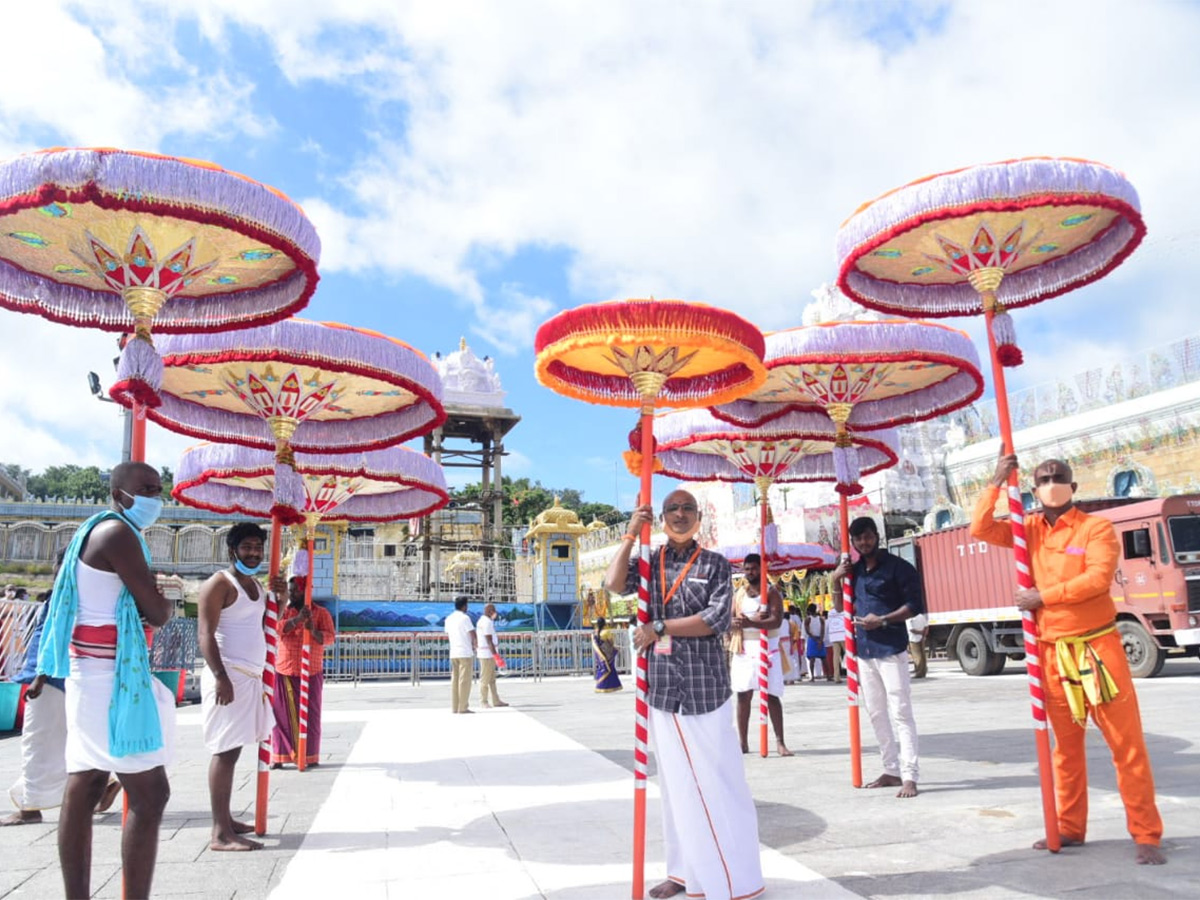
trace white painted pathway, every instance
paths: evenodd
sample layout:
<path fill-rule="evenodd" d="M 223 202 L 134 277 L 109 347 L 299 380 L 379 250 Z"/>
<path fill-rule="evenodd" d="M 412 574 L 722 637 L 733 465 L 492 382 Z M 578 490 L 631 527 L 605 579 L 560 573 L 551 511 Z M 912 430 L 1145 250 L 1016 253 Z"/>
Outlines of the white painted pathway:
<path fill-rule="evenodd" d="M 367 724 L 271 898 L 348 896 L 361 900 L 414 900 L 418 898 L 486 898 L 490 900 L 618 900 L 629 897 L 633 778 L 627 770 L 513 708 L 457 717 L 444 710 L 414 710 L 353 713 L 349 717 Z M 763 847 L 762 860 L 770 898 L 848 898 L 856 896 L 779 852 Z M 658 792 L 650 782 L 646 876 L 647 889 L 662 879 L 664 872 Z"/>

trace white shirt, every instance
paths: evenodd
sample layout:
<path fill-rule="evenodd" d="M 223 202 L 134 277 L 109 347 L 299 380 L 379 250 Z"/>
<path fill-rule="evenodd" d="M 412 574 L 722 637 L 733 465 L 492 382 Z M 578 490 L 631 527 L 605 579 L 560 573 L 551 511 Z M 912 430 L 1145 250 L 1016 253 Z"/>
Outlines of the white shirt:
<path fill-rule="evenodd" d="M 921 634 L 928 626 L 928 621 L 927 617 L 924 613 L 920 613 L 906 620 L 910 643 L 916 643 L 920 641 L 922 636 Z"/>
<path fill-rule="evenodd" d="M 491 618 L 486 615 L 481 615 L 476 625 L 476 631 L 477 649 L 476 654 L 479 659 L 492 659 L 494 654 L 487 641 L 487 636 L 492 635 L 494 645 L 496 633 L 494 623 Z M 498 652 L 498 644 L 496 646 Z"/>
<path fill-rule="evenodd" d="M 462 611 L 456 610 L 446 618 L 444 629 L 449 638 L 450 652 L 450 658 L 474 657 L 475 649 L 471 637 L 471 633 L 474 628 L 468 615 Z"/>

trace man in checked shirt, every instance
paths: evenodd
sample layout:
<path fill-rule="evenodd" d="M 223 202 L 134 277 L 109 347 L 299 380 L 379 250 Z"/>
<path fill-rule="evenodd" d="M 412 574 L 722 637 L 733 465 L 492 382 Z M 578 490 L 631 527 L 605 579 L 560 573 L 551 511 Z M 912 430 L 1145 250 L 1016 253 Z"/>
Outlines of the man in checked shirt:
<path fill-rule="evenodd" d="M 649 654 L 648 678 L 649 730 L 658 768 L 663 805 L 662 817 L 668 879 L 650 890 L 651 898 L 669 898 L 684 891 L 713 900 L 748 900 L 763 893 L 756 812 L 744 772 L 738 738 L 733 727 L 730 680 L 720 635 L 729 628 L 732 596 L 731 567 L 723 556 L 700 548 L 694 539 L 702 519 L 694 496 L 679 489 L 663 500 L 662 523 L 669 542 L 652 553 L 650 563 L 650 623 L 637 627 L 633 640 L 639 652 Z M 648 504 L 635 509 L 621 547 L 605 574 L 608 589 L 626 594 L 638 591 L 638 561 L 630 556 L 644 523 L 653 521 L 653 509 Z"/>

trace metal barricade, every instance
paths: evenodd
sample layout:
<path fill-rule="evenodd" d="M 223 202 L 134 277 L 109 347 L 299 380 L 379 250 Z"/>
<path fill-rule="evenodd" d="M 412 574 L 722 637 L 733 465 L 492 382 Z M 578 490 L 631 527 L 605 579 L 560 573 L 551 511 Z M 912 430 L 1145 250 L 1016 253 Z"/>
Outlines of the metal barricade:
<path fill-rule="evenodd" d="M 33 630 L 35 617 L 40 606 L 39 600 L 16 600 L 2 599 L 0 603 L 0 680 L 10 680 L 18 675 L 24 664 L 25 655 Z"/>
<path fill-rule="evenodd" d="M 161 671 L 183 671 L 190 674 L 195 668 L 196 660 L 199 655 L 196 619 L 181 617 L 173 617 L 154 633 L 150 649 L 151 669 Z"/>

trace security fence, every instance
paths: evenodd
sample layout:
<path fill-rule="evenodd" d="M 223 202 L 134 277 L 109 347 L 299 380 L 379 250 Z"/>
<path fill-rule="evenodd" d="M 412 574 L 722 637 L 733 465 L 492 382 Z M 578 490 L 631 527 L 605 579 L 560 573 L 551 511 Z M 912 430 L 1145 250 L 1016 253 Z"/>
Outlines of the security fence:
<path fill-rule="evenodd" d="M 326 679 L 344 681 L 408 679 L 415 686 L 425 679 L 450 678 L 449 641 L 445 634 L 424 632 L 373 632 L 369 633 L 339 633 L 332 647 L 326 648 L 324 670 Z M 591 674 L 594 670 L 591 631 L 568 631 L 503 633 L 496 635 L 497 649 L 505 662 L 504 673 L 511 677 L 539 680 L 546 676 Z M 627 639 L 617 641 L 618 671 L 629 671 L 629 651 Z"/>

